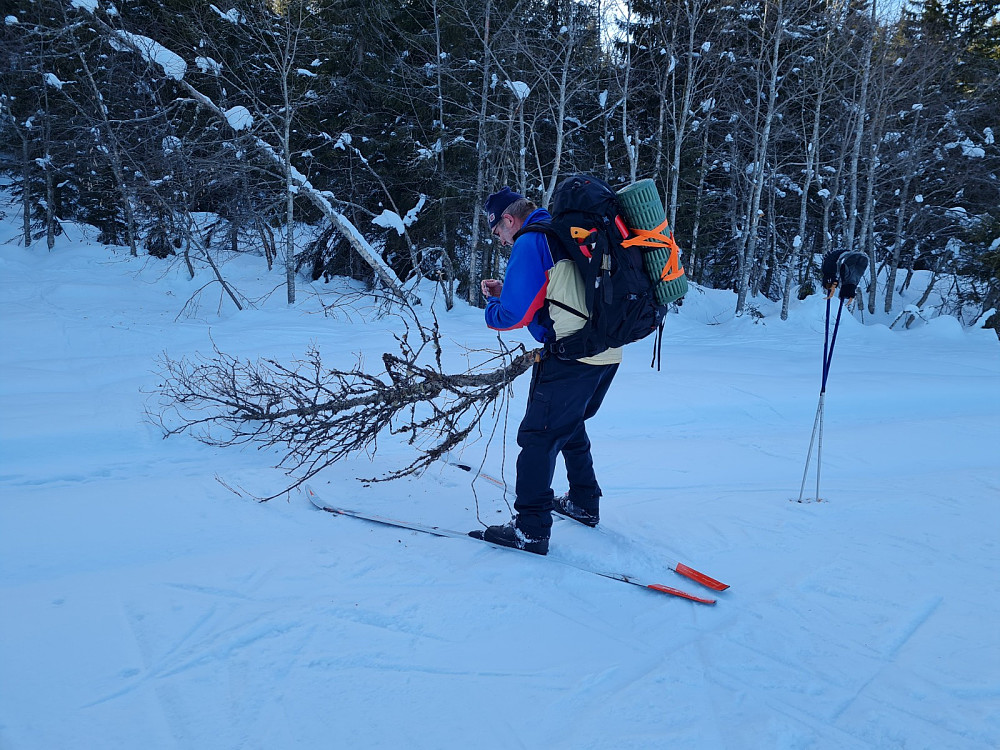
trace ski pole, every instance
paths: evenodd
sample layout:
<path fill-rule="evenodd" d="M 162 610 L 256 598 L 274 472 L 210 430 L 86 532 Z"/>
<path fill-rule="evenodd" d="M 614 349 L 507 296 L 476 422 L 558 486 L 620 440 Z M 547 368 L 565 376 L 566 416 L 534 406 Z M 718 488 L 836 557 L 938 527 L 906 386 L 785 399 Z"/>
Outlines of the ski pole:
<path fill-rule="evenodd" d="M 822 263 L 823 285 L 827 290 L 821 386 L 815 418 L 800 489 L 798 503 L 802 502 L 814 444 L 817 444 L 816 501 L 820 501 L 820 486 L 826 389 L 834 350 L 845 301 L 852 301 L 855 295 L 858 283 L 867 268 L 868 258 L 864 253 L 853 251 L 847 252 L 842 250 L 828 253 Z M 839 304 L 832 335 L 830 335 L 830 318 L 831 302 L 838 285 L 840 285 Z M 818 433 L 818 445 L 816 440 Z"/>
<path fill-rule="evenodd" d="M 816 473 L 816 501 L 820 502 L 820 485 L 822 462 L 823 436 L 824 431 L 826 387 L 834 348 L 845 299 L 841 299 L 839 305 L 832 336 L 829 336 L 829 299 L 827 306 L 826 335 L 830 342 L 828 349 L 825 342 L 824 349 L 822 380 L 820 393 L 806 465 L 800 490 L 799 502 L 801 503 L 812 450 L 813 442 L 816 438 L 818 429 L 817 460 Z"/>
<path fill-rule="evenodd" d="M 478 471 L 473 467 L 469 465 L 456 462 L 446 457 L 445 462 L 450 465 L 466 472 L 475 474 L 476 478 L 481 478 L 493 484 L 501 489 L 508 489 L 505 482 L 497 478 L 483 472 Z"/>
<path fill-rule="evenodd" d="M 817 408 L 799 495 L 798 502 L 803 502 L 804 487 L 806 482 L 813 449 L 818 433 L 819 437 L 817 456 L 817 479 L 816 500 L 819 501 L 823 435 L 826 387 L 832 355 L 843 307 L 844 300 L 840 299 L 832 340 L 829 333 L 830 309 L 833 289 L 827 299 L 821 386 Z"/>

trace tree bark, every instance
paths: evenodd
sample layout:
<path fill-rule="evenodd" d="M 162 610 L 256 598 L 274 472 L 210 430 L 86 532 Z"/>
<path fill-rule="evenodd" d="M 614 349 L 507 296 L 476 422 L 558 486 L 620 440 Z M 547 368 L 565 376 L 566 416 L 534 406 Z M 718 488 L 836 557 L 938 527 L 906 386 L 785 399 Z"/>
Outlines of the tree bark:
<path fill-rule="evenodd" d="M 786 21 L 783 12 L 782 0 L 777 0 L 777 13 L 768 63 L 770 67 L 768 79 L 767 102 L 761 134 L 755 139 L 753 182 L 752 197 L 747 218 L 748 234 L 744 247 L 741 277 L 738 283 L 736 313 L 740 315 L 744 312 L 751 276 L 756 259 L 758 232 L 762 215 L 760 207 L 764 183 L 765 168 L 770 147 L 770 135 L 775 114 L 778 88 L 778 71 L 780 60 L 781 39 Z M 769 3 L 766 7 L 769 11 L 774 5 Z"/>

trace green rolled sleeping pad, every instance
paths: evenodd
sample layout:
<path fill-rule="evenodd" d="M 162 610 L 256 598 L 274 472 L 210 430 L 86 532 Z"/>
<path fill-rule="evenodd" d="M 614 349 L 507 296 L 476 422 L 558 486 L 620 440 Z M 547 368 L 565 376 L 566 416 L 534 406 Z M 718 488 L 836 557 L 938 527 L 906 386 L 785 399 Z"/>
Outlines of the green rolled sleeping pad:
<path fill-rule="evenodd" d="M 688 290 L 687 280 L 680 263 L 678 250 L 668 226 L 664 226 L 660 234 L 664 239 L 664 243 L 653 242 L 651 247 L 644 243 L 638 244 L 643 256 L 644 268 L 654 287 L 654 292 L 659 303 L 666 305 L 684 296 Z M 666 218 L 662 202 L 654 181 L 650 179 L 643 179 L 625 187 L 617 193 L 627 223 L 630 228 L 649 232 L 665 224 Z"/>

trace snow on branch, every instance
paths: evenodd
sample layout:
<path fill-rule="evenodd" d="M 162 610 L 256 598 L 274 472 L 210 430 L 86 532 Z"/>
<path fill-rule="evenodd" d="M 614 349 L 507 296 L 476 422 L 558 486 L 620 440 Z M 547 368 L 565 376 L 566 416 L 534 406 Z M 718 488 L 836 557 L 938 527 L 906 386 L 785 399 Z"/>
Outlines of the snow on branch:
<path fill-rule="evenodd" d="M 160 67 L 166 76 L 178 81 L 182 80 L 187 70 L 187 64 L 181 57 L 149 37 L 120 30 L 116 30 L 114 35 L 128 47 L 138 52 L 151 64 Z"/>
<path fill-rule="evenodd" d="M 400 237 L 405 234 L 406 228 L 410 226 L 416 222 L 419 212 L 426 202 L 427 196 L 421 194 L 417 204 L 407 212 L 405 216 L 401 217 L 395 212 L 388 209 L 384 209 L 381 214 L 372 219 L 372 224 L 389 229 L 394 229 Z"/>
<path fill-rule="evenodd" d="M 122 45 L 139 54 L 150 63 L 159 67 L 192 97 L 198 105 L 210 111 L 235 132 L 251 127 L 253 118 L 244 107 L 234 107 L 226 111 L 184 78 L 188 66 L 180 56 L 150 38 L 112 28 L 94 14 L 98 4 L 95 0 L 75 0 L 75 6 L 89 13 L 99 29 L 103 31 L 114 44 Z M 297 193 L 309 199 L 344 236 L 355 250 L 372 268 L 385 287 L 403 301 L 413 301 L 413 296 L 406 293 L 398 276 L 348 218 L 332 207 L 338 200 L 328 191 L 320 191 L 300 172 L 293 167 L 291 177 Z M 264 156 L 284 172 L 283 159 L 271 145 L 258 135 L 250 134 L 249 139 Z"/>

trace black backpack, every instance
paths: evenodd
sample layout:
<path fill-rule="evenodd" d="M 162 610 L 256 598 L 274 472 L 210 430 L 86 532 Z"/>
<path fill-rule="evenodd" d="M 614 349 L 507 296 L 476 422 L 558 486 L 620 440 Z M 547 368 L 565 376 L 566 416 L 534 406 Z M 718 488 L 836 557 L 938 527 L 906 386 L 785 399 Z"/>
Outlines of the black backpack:
<path fill-rule="evenodd" d="M 515 237 L 528 232 L 544 233 L 551 241 L 560 243 L 580 271 L 586 291 L 586 311 L 575 310 L 554 300 L 548 301 L 586 320 L 584 326 L 575 333 L 547 345 L 548 350 L 559 358 L 573 360 L 596 355 L 609 348 L 620 347 L 645 337 L 661 326 L 667 308 L 656 302 L 651 283 L 644 270 L 642 255 L 637 247 L 623 247 L 622 241 L 630 237 L 615 191 L 604 181 L 588 175 L 574 175 L 563 180 L 552 194 L 551 208 L 552 220 L 533 223 L 522 228 Z"/>

